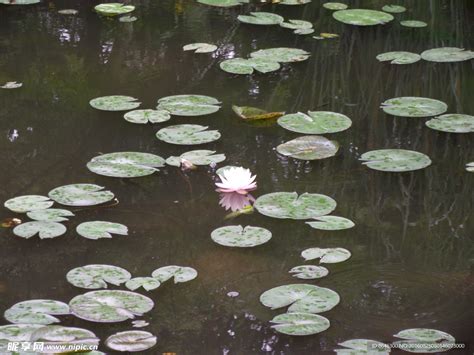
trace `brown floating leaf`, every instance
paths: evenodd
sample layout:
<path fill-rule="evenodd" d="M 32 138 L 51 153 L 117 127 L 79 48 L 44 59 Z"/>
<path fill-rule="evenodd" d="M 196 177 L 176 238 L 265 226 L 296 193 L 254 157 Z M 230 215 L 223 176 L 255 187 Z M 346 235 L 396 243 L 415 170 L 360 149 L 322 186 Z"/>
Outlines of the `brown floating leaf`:
<path fill-rule="evenodd" d="M 6 228 L 11 228 L 16 226 L 17 225 L 21 224 L 22 222 L 20 219 L 16 218 L 7 218 L 3 220 L 2 220 L 0 224 L 1 227 Z"/>
<path fill-rule="evenodd" d="M 284 115 L 286 112 L 269 112 L 258 108 L 246 106 L 239 106 L 233 105 L 232 108 L 235 113 L 241 118 L 248 121 L 259 120 L 275 119 Z"/>

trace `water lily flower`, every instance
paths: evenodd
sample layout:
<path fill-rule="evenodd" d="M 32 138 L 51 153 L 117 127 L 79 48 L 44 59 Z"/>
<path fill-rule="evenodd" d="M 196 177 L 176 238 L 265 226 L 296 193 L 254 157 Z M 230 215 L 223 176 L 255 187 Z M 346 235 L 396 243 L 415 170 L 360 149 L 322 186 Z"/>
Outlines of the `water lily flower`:
<path fill-rule="evenodd" d="M 255 200 L 253 196 L 249 194 L 245 195 L 234 192 L 228 193 L 222 193 L 218 196 L 220 197 L 219 204 L 221 206 L 226 210 L 230 210 L 233 212 L 239 211 L 243 209 L 247 208 L 251 206 Z"/>
<path fill-rule="evenodd" d="M 257 175 L 252 175 L 250 170 L 242 167 L 229 167 L 219 174 L 221 181 L 216 183 L 218 193 L 219 192 L 235 192 L 239 194 L 246 195 L 249 191 L 257 189 L 257 184 L 255 181 Z"/>

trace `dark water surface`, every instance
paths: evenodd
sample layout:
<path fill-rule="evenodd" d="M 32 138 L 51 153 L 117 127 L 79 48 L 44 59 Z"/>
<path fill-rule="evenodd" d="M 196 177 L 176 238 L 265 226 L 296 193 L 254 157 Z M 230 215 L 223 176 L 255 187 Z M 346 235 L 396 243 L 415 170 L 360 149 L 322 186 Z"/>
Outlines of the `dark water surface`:
<path fill-rule="evenodd" d="M 330 354 L 338 342 L 356 337 L 391 342 L 399 330 L 417 327 L 435 328 L 451 333 L 460 342 L 470 343 L 470 350 L 451 352 L 471 354 L 474 348 L 474 263 L 473 174 L 465 172 L 465 164 L 474 160 L 474 142 L 471 134 L 457 135 L 433 131 L 424 126 L 425 119 L 396 118 L 385 114 L 378 107 L 385 99 L 401 96 L 422 96 L 446 101 L 450 113 L 474 114 L 474 81 L 473 62 L 438 64 L 421 61 L 408 67 L 377 63 L 376 54 L 393 50 L 421 51 L 435 47 L 454 46 L 473 49 L 474 4 L 473 0 L 392 0 L 410 9 L 396 18 L 425 20 L 429 27 L 411 30 L 394 23 L 367 29 L 338 24 L 317 0 L 305 6 L 250 5 L 232 9 L 209 8 L 193 1 L 151 0 L 132 1 L 138 21 L 129 24 L 102 18 L 90 10 L 98 1 L 57 1 L 31 6 L 0 6 L 0 83 L 14 80 L 25 83 L 21 89 L 0 91 L 0 188 L 2 200 L 25 194 L 45 194 L 54 187 L 72 183 L 97 183 L 114 192 L 121 203 L 113 208 L 87 208 L 67 223 L 68 234 L 54 240 L 22 239 L 3 228 L 0 240 L 0 312 L 22 299 L 48 298 L 66 301 L 83 292 L 65 281 L 66 271 L 86 264 L 104 263 L 125 267 L 135 276 L 145 276 L 158 267 L 171 264 L 191 266 L 200 271 L 197 280 L 177 286 L 169 283 L 148 294 L 157 304 L 144 318 L 151 323 L 146 329 L 158 336 L 158 345 L 146 354 L 173 352 L 180 354 Z M 119 151 L 145 151 L 167 157 L 197 148 L 175 146 L 157 140 L 154 133 L 163 126 L 193 122 L 221 130 L 222 140 L 199 147 L 227 154 L 227 163 L 247 167 L 256 173 L 259 187 L 254 196 L 279 190 L 329 194 L 339 203 L 335 214 L 355 220 L 355 229 L 331 232 L 313 230 L 301 221 L 275 220 L 256 213 L 224 221 L 227 212 L 219 206 L 211 167 L 184 173 L 170 166 L 151 176 L 127 180 L 97 176 L 86 169 L 87 160 L 98 154 Z M 329 265 L 330 275 L 313 283 L 338 291 L 342 303 L 325 314 L 332 326 L 322 334 L 296 338 L 275 333 L 268 322 L 283 310 L 273 311 L 259 304 L 259 295 L 269 288 L 295 282 L 287 270 L 303 263 L 300 252 L 308 247 L 345 247 L 354 256 L 344 263 Z M 265 127 L 246 124 L 232 113 L 231 104 L 254 106 L 288 112 L 319 110 L 342 112 L 353 119 L 352 129 L 330 136 L 342 144 L 338 156 L 321 161 L 301 162 L 279 156 L 274 147 L 297 136 L 275 125 Z M 216 97 L 224 103 L 219 113 L 195 118 L 173 117 L 170 122 L 154 125 L 134 125 L 122 119 L 122 114 L 96 111 L 87 104 L 93 97 L 118 94 L 131 95 L 143 102 L 142 108 L 154 108 L 158 98 L 175 94 L 202 94 Z M 278 72 L 235 77 L 220 70 L 217 64 L 225 58 L 248 55 L 253 50 L 282 46 L 302 48 L 313 54 L 308 61 L 285 66 Z M 357 159 L 364 151 L 383 148 L 406 148 L 429 154 L 434 164 L 426 169 L 400 175 L 367 170 Z M 340 39 L 320 41 L 274 26 L 266 27 L 238 24 L 237 15 L 256 8 L 314 22 L 316 31 L 340 33 Z M 221 247 L 210 240 L 210 231 L 226 224 L 258 225 L 272 230 L 274 239 L 262 246 L 244 250 Z M 130 228 L 130 236 L 90 241 L 75 235 L 76 224 L 90 220 L 122 222 Z M 90 328 L 103 339 L 114 332 L 131 329 L 130 322 L 103 325 L 63 316 L 63 324 Z M 181 51 L 182 46 L 196 41 L 219 44 L 218 53 L 199 55 Z M 351 6 L 378 9 L 389 2 L 378 0 L 353 0 Z M 57 9 L 78 8 L 78 16 L 58 15 Z M 0 219 L 14 216 L 7 209 L 1 209 Z M 239 297 L 229 298 L 228 291 L 239 291 Z"/>

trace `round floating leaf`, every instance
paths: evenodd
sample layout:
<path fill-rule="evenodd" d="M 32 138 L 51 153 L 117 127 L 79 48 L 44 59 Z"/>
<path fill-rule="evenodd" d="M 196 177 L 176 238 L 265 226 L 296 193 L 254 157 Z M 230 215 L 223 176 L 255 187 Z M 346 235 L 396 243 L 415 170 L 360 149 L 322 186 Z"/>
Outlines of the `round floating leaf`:
<path fill-rule="evenodd" d="M 390 13 L 402 13 L 406 11 L 406 8 L 402 6 L 396 5 L 386 5 L 382 7 L 382 11 Z"/>
<path fill-rule="evenodd" d="M 390 64 L 397 64 L 401 65 L 406 64 L 411 64 L 417 62 L 421 60 L 421 56 L 415 53 L 408 52 L 404 51 L 395 51 L 391 52 L 388 52 L 377 55 L 376 59 L 382 62 L 389 61 L 390 61 Z"/>
<path fill-rule="evenodd" d="M 330 321 L 326 318 L 322 316 L 314 314 L 298 312 L 286 313 L 278 315 L 271 321 L 273 323 L 272 328 L 281 333 L 289 335 L 300 336 L 313 335 L 327 330 L 330 326 Z"/>
<path fill-rule="evenodd" d="M 217 112 L 220 108 L 220 102 L 216 99 L 212 97 L 201 95 L 176 95 L 174 96 L 170 96 L 159 99 L 157 109 L 169 111 L 171 114 L 181 116 L 197 116 L 211 114 Z"/>
<path fill-rule="evenodd" d="M 65 226 L 61 224 L 56 222 L 44 221 L 33 221 L 20 224 L 13 229 L 13 233 L 18 236 L 23 238 L 28 239 L 38 234 L 40 239 L 49 239 L 57 237 L 63 235 L 67 230 Z"/>
<path fill-rule="evenodd" d="M 109 222 L 105 221 L 91 221 L 89 222 L 84 222 L 80 224 L 76 227 L 76 232 L 83 237 L 89 239 L 95 240 L 103 238 L 112 238 L 112 234 L 124 235 L 128 235 L 128 227 L 122 224 Z"/>
<path fill-rule="evenodd" d="M 301 255 L 306 261 L 320 258 L 320 263 L 337 263 L 345 261 L 351 257 L 351 253 L 347 250 L 343 248 L 308 248 L 301 253 Z"/>
<path fill-rule="evenodd" d="M 155 278 L 151 277 L 137 277 L 131 279 L 126 282 L 125 286 L 129 289 L 133 291 L 141 287 L 147 291 L 153 290 L 157 288 L 161 285 L 160 281 Z"/>
<path fill-rule="evenodd" d="M 207 150 L 194 150 L 182 154 L 178 157 L 176 156 L 172 156 L 165 160 L 168 165 L 179 167 L 183 161 L 187 161 L 195 165 L 199 165 L 203 166 L 207 165 L 220 163 L 226 159 L 226 156 L 223 154 L 215 154 L 214 155 L 215 151 Z"/>
<path fill-rule="evenodd" d="M 311 2 L 313 0 L 282 0 L 277 4 L 282 5 L 303 5 Z"/>
<path fill-rule="evenodd" d="M 383 355 L 388 355 L 390 352 L 390 347 L 383 343 L 377 341 L 365 339 L 351 339 L 338 344 L 339 345 L 347 349 L 335 349 L 336 354 L 340 355 L 349 354 L 370 354 L 374 355 L 378 354 Z"/>
<path fill-rule="evenodd" d="M 5 207 L 14 212 L 21 213 L 38 210 L 42 210 L 50 207 L 55 203 L 52 201 L 50 201 L 48 197 L 39 195 L 23 195 L 25 196 L 20 196 L 9 199 L 4 204 Z"/>
<path fill-rule="evenodd" d="M 424 51 L 421 54 L 422 59 L 433 62 L 458 62 L 463 61 L 470 60 L 474 58 L 474 51 L 465 50 L 461 48 L 451 47 L 443 47 L 441 48 L 436 48 Z"/>
<path fill-rule="evenodd" d="M 141 316 L 152 309 L 154 305 L 153 301 L 149 298 L 140 294 L 134 292 L 117 290 L 100 290 L 90 292 L 74 297 L 69 304 L 72 314 L 82 319 L 90 321 L 104 323 L 121 322 L 129 319 L 133 319 L 137 316 Z"/>
<path fill-rule="evenodd" d="M 276 192 L 260 196 L 255 202 L 254 207 L 262 214 L 270 217 L 295 219 L 299 220 L 317 217 L 329 214 L 336 208 L 336 201 L 326 195 L 305 193 L 299 196 L 296 192 Z"/>
<path fill-rule="evenodd" d="M 421 97 L 400 97 L 387 100 L 381 104 L 381 107 L 385 113 L 402 117 L 427 117 L 439 115 L 447 111 L 448 107 L 444 102 L 433 99 Z"/>
<path fill-rule="evenodd" d="M 185 267 L 179 266 L 172 265 L 163 267 L 153 270 L 152 277 L 156 279 L 162 283 L 172 278 L 174 279 L 174 284 L 190 281 L 196 278 L 198 274 L 196 270 L 190 267 Z"/>
<path fill-rule="evenodd" d="M 324 277 L 328 275 L 330 271 L 326 268 L 321 266 L 309 265 L 300 265 L 302 266 L 297 266 L 292 268 L 289 272 L 294 274 L 293 276 L 300 279 L 316 279 Z"/>
<path fill-rule="evenodd" d="M 310 226 L 315 229 L 326 230 L 340 230 L 347 229 L 351 228 L 355 226 L 354 222 L 346 218 L 337 216 L 322 216 L 315 218 L 317 222 L 305 222 Z"/>
<path fill-rule="evenodd" d="M 410 150 L 396 149 L 383 149 L 381 150 L 375 150 L 364 153 L 360 158 L 366 166 L 374 170 L 389 172 L 404 172 L 422 169 L 432 164 L 429 157 L 422 153 Z"/>
<path fill-rule="evenodd" d="M 77 15 L 79 11 L 75 9 L 60 9 L 62 10 L 58 10 L 58 14 L 67 15 Z"/>
<path fill-rule="evenodd" d="M 308 134 L 323 134 L 341 132 L 351 127 L 352 123 L 350 118 L 342 114 L 333 112 L 321 111 L 309 111 L 308 115 L 303 113 L 288 114 L 283 116 L 278 119 L 278 124 L 288 130 L 299 133 Z"/>
<path fill-rule="evenodd" d="M 250 1 L 248 0 L 197 0 L 197 2 L 202 4 L 219 7 L 230 7 L 240 5 L 243 3 L 247 3 Z"/>
<path fill-rule="evenodd" d="M 265 12 L 251 12 L 250 15 L 239 15 L 237 18 L 240 22 L 257 25 L 277 25 L 283 22 L 284 18 L 279 15 L 273 13 Z"/>
<path fill-rule="evenodd" d="M 416 28 L 420 28 L 428 26 L 426 25 L 428 24 L 422 21 L 410 20 L 404 20 L 406 21 L 401 21 L 400 24 L 401 25 L 405 27 Z"/>
<path fill-rule="evenodd" d="M 179 125 L 169 126 L 160 130 L 156 133 L 156 137 L 161 140 L 168 143 L 182 145 L 190 145 L 203 144 L 215 141 L 219 139 L 222 135 L 216 130 L 207 130 L 207 126 L 196 125 L 192 124 L 183 124 Z"/>
<path fill-rule="evenodd" d="M 323 3 L 323 7 L 330 10 L 344 10 L 348 8 L 348 5 L 347 5 L 343 3 L 333 2 Z"/>
<path fill-rule="evenodd" d="M 271 61 L 276 61 L 280 63 L 286 63 L 303 61 L 308 59 L 311 54 L 301 49 L 293 48 L 280 47 L 278 48 L 272 48 L 259 50 L 251 53 L 250 56 L 253 58 L 265 59 Z"/>
<path fill-rule="evenodd" d="M 338 294 L 332 290 L 308 284 L 290 284 L 273 288 L 262 293 L 260 297 L 260 302 L 264 305 L 273 309 L 289 306 L 288 312 L 321 313 L 331 310 L 334 307 L 340 302 L 340 298 Z"/>
<path fill-rule="evenodd" d="M 434 118 L 430 120 L 425 123 L 429 128 L 440 131 L 451 133 L 470 133 L 474 132 L 474 116 L 461 114 L 446 114 Z"/>
<path fill-rule="evenodd" d="M 125 5 L 121 3 L 103 3 L 105 4 L 100 4 L 95 6 L 94 9 L 96 12 L 102 15 L 109 16 L 114 16 L 128 13 L 132 12 L 135 8 L 135 6 L 129 5 Z"/>
<path fill-rule="evenodd" d="M 107 288 L 107 283 L 118 286 L 131 279 L 131 274 L 125 269 L 115 266 L 109 265 L 91 264 L 75 268 L 69 271 L 66 276 L 67 281 L 73 285 L 80 288 L 91 289 Z"/>
<path fill-rule="evenodd" d="M 6 352 L 8 343 L 4 341 L 6 340 L 11 342 L 16 341 L 28 341 L 31 339 L 31 335 L 37 330 L 45 326 L 42 324 L 14 324 L 12 325 L 6 325 L 0 326 L 0 351 Z"/>
<path fill-rule="evenodd" d="M 183 50 L 186 51 L 194 51 L 194 53 L 210 53 L 216 51 L 218 47 L 216 45 L 205 43 L 194 43 L 183 46 Z"/>
<path fill-rule="evenodd" d="M 469 172 L 474 172 L 474 162 L 471 162 L 466 165 L 466 170 Z"/>
<path fill-rule="evenodd" d="M 267 59 L 251 59 L 235 58 L 233 59 L 226 60 L 220 63 L 220 68 L 224 71 L 233 74 L 239 74 L 243 75 L 248 74 L 252 74 L 256 70 L 262 73 L 266 73 L 274 71 L 280 69 L 280 65 L 278 62 Z"/>
<path fill-rule="evenodd" d="M 62 302 L 54 300 L 40 299 L 35 299 L 17 303 L 5 311 L 4 316 L 6 320 L 12 323 L 46 324 L 57 323 L 61 321 L 53 315 L 65 315 L 70 313 L 69 306 Z"/>
<path fill-rule="evenodd" d="M 0 0 L 0 4 L 11 5 L 26 5 L 37 4 L 41 2 L 41 0 Z"/>
<path fill-rule="evenodd" d="M 148 332 L 144 331 L 138 331 L 127 331 L 119 332 L 108 337 L 105 341 L 107 347 L 113 350 L 124 352 L 137 352 L 144 351 L 151 348 L 156 345 L 157 341 L 157 337 Z"/>
<path fill-rule="evenodd" d="M 218 244 L 230 247 L 253 247 L 264 244 L 270 240 L 272 236 L 271 232 L 265 228 L 249 226 L 243 227 L 239 225 L 232 226 L 226 226 L 215 229 L 211 234 L 212 240 Z"/>
<path fill-rule="evenodd" d="M 297 20 L 288 20 L 288 22 L 284 22 L 280 23 L 281 27 L 290 29 L 294 30 L 295 35 L 296 34 L 309 34 L 314 32 L 313 25 L 311 22 L 295 19 Z"/>
<path fill-rule="evenodd" d="M 129 178 L 148 176 L 159 170 L 158 167 L 163 167 L 165 164 L 165 160 L 160 156 L 148 153 L 136 152 L 117 152 L 100 155 L 91 159 L 91 161 L 87 163 L 87 168 L 91 171 L 97 174 L 110 177 Z"/>
<path fill-rule="evenodd" d="M 301 160 L 316 160 L 328 158 L 334 156 L 337 152 L 339 148 L 339 143 L 336 141 L 332 141 L 322 136 L 312 135 L 314 136 L 303 136 L 281 144 L 276 148 L 277 152 L 285 156 L 286 156 Z"/>
<path fill-rule="evenodd" d="M 136 110 L 128 112 L 124 115 L 124 119 L 132 123 L 141 124 L 145 124 L 149 122 L 152 123 L 159 123 L 163 122 L 168 121 L 171 117 L 169 112 L 165 110 L 159 110 L 145 109 L 143 110 Z"/>
<path fill-rule="evenodd" d="M 125 111 L 132 110 L 140 106 L 141 103 L 136 101 L 138 99 L 128 96 L 114 95 L 112 96 L 108 96 L 100 97 L 93 99 L 89 102 L 92 107 L 99 110 L 106 111 Z"/>
<path fill-rule="evenodd" d="M 119 21 L 125 23 L 129 23 L 137 21 L 137 17 L 133 16 L 126 15 L 121 17 L 120 16 Z"/>
<path fill-rule="evenodd" d="M 437 353 L 441 351 L 447 351 L 452 348 L 453 348 L 456 340 L 452 335 L 435 329 L 419 328 L 415 328 L 411 329 L 405 329 L 394 335 L 394 337 L 400 338 L 404 340 L 394 342 L 399 348 L 412 353 Z M 426 346 L 420 347 L 420 344 L 426 344 Z"/>
<path fill-rule="evenodd" d="M 6 82 L 4 85 L 0 86 L 0 88 L 5 89 L 14 89 L 19 88 L 23 86 L 23 83 L 19 83 L 15 81 L 11 81 L 13 82 Z M 0 3 L 1 5 L 1 0 Z"/>
<path fill-rule="evenodd" d="M 385 24 L 393 20 L 394 18 L 393 16 L 387 13 L 379 11 L 374 10 L 360 9 L 348 9 L 334 12 L 333 16 L 336 20 L 349 25 L 366 26 Z"/>
<path fill-rule="evenodd" d="M 85 329 L 72 327 L 67 327 L 55 325 L 49 325 L 38 329 L 33 332 L 29 340 L 32 342 L 43 342 L 45 348 L 49 347 L 55 349 L 65 348 L 79 343 L 94 346 L 98 346 L 100 341 L 93 332 Z"/>
<path fill-rule="evenodd" d="M 93 184 L 71 184 L 58 187 L 50 191 L 48 195 L 51 199 L 61 204 L 71 206 L 89 206 L 101 204 L 109 201 L 114 198 L 114 194 L 108 190 L 102 191 L 104 187 Z"/>
<path fill-rule="evenodd" d="M 52 209 L 37 210 L 31 211 L 26 214 L 31 219 L 39 221 L 60 222 L 66 221 L 69 219 L 65 217 L 71 217 L 75 215 L 71 212 L 64 209 Z"/>

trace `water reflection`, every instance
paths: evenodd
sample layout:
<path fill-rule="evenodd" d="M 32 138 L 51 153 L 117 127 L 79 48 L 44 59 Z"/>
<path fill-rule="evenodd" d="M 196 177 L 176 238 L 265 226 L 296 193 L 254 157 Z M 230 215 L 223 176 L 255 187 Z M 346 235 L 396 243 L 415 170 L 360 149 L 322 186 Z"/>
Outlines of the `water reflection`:
<path fill-rule="evenodd" d="M 256 199 L 252 195 L 248 194 L 242 194 L 235 192 L 231 192 L 227 193 L 219 193 L 219 205 L 227 211 L 229 210 L 233 212 L 239 211 L 246 208 L 250 207 Z"/>

